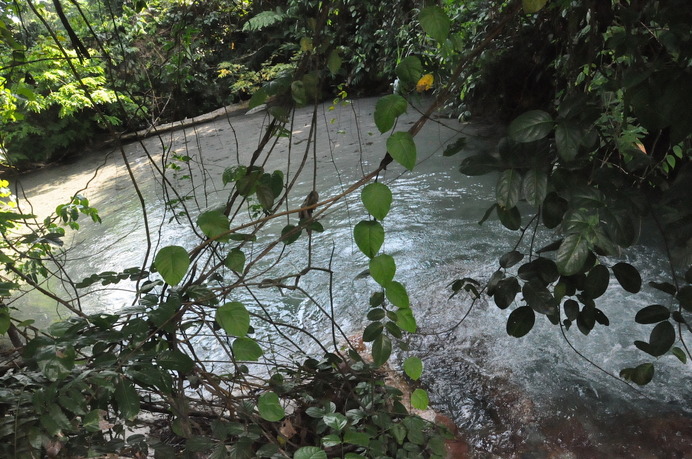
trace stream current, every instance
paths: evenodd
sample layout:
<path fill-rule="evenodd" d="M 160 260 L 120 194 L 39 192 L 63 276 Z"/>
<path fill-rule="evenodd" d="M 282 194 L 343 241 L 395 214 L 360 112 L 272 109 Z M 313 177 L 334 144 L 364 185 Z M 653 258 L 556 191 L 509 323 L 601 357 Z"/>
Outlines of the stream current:
<path fill-rule="evenodd" d="M 467 177 L 457 171 L 463 156 L 493 150 L 499 136 L 497 127 L 461 124 L 453 119 L 438 118 L 428 122 L 416 140 L 419 162 L 412 173 L 393 163 L 380 179 L 392 189 L 395 202 L 383 223 L 387 236 L 382 250 L 396 258 L 396 280 L 406 285 L 421 333 L 407 338 L 412 353 L 423 357 L 426 367 L 423 383 L 428 387 L 434 407 L 454 420 L 481 457 L 692 457 L 692 370 L 669 355 L 657 359 L 655 381 L 642 389 L 632 389 L 616 377 L 620 369 L 652 360 L 635 348 L 633 340 L 647 338 L 650 327 L 634 325 L 634 314 L 645 305 L 668 301 L 649 288 L 634 296 L 614 285 L 598 304 L 610 319 L 610 328 L 599 326 L 586 338 L 574 326 L 566 334 L 573 346 L 611 376 L 578 356 L 548 319 L 539 316 L 533 330 L 523 339 L 508 337 L 504 327 L 511 308 L 501 312 L 490 299 L 477 302 L 464 321 L 459 323 L 471 306 L 470 298 L 461 294 L 450 299 L 450 282 L 467 276 L 485 282 L 498 267 L 498 258 L 513 247 L 518 235 L 503 228 L 493 217 L 481 226 L 477 223 L 494 200 L 495 176 Z M 103 224 L 82 221 L 81 231 L 68 233 L 65 259 L 69 276 L 77 281 L 92 274 L 140 265 L 146 252 L 147 236 L 140 206 L 119 150 L 86 155 L 73 163 L 48 168 L 14 180 L 21 210 L 44 217 L 79 191 L 99 210 Z M 178 161 L 181 170 L 167 169 L 166 175 L 183 194 L 194 189 L 196 196 L 185 202 L 199 212 L 220 206 L 232 188 L 222 184 L 221 175 L 227 167 L 248 163 L 267 119 L 264 112 L 226 117 L 192 127 L 167 132 L 123 148 L 146 203 L 150 239 L 156 248 L 176 243 L 190 249 L 201 241 L 185 224 L 177 224 L 164 204 L 169 200 L 148 155 L 160 166 L 162 157 L 187 156 L 190 161 Z M 311 300 L 298 292 L 269 288 L 257 290 L 258 299 L 278 318 L 302 327 L 329 343 L 329 330 L 323 311 L 332 311 L 346 334 L 354 335 L 363 328 L 370 295 L 378 286 L 362 272 L 369 266 L 352 239 L 352 225 L 367 217 L 356 192 L 328 211 L 321 220 L 326 232 L 312 235 L 312 265 L 328 267 L 334 272 L 331 304 L 326 274 L 314 271 L 301 278 L 301 286 L 315 295 Z M 384 154 L 386 135 L 380 135 L 372 120 L 376 99 L 363 99 L 331 108 L 329 103 L 318 108 L 316 188 L 323 199 L 336 195 L 378 165 Z M 281 169 L 292 179 L 298 160 L 287 166 L 286 159 L 301 156 L 308 137 L 312 109 L 299 109 L 289 128 L 294 137 L 281 140 L 264 170 Z M 132 285 L 96 288 L 80 300 L 83 311 L 116 313 L 133 305 Z M 632 248 L 621 258 L 640 269 L 644 282 L 667 280 L 666 261 L 652 240 Z M 304 236 L 286 249 L 279 267 L 261 274 L 274 278 L 304 269 L 308 241 Z M 64 314 L 43 297 L 30 293 L 18 300 L 25 315 L 51 321 Z M 288 207 L 296 209 L 312 186 L 312 158 L 300 174 Z M 286 221 L 271 223 L 253 246 L 255 251 L 278 236 Z M 442 157 L 443 148 L 461 135 L 467 138 L 467 147 L 455 157 Z M 419 116 L 413 108 L 399 119 L 397 129 L 407 129 Z M 215 360 L 214 345 L 201 340 L 200 345 Z M 255 266 L 258 273 L 268 268 L 269 262 Z M 537 245 L 551 241 L 539 233 Z M 58 292 L 61 286 L 48 282 Z"/>

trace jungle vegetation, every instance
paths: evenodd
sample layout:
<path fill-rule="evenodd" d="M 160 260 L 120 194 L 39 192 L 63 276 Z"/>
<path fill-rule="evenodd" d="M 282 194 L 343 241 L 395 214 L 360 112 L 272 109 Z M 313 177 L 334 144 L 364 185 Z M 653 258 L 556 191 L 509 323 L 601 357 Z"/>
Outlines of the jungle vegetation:
<path fill-rule="evenodd" d="M 634 341 L 643 359 L 620 371 L 620 378 L 643 386 L 655 377 L 655 359 L 671 353 L 687 366 L 692 300 L 692 195 L 688 192 L 692 179 L 692 11 L 685 0 L 362 1 L 138 0 L 0 0 L 0 154 L 8 180 L 2 180 L 0 332 L 11 337 L 10 360 L 0 368 L 0 453 L 5 457 L 66 457 L 155 452 L 157 456 L 342 458 L 381 457 L 443 457 L 447 432 L 410 412 L 429 405 L 428 393 L 417 385 L 406 407 L 401 392 L 383 381 L 382 370 L 402 336 L 418 329 L 405 286 L 396 279 L 396 259 L 382 250 L 393 192 L 377 178 L 388 167 L 416 168 L 416 135 L 432 114 L 441 109 L 464 120 L 493 115 L 509 126 L 494 155 L 472 155 L 459 162 L 463 175 L 496 174 L 496 201 L 481 220 L 496 218 L 517 236 L 490 279 L 450 279 L 450 294 L 468 294 L 471 302 L 491 299 L 500 309 L 511 309 L 506 333 L 520 339 L 543 317 L 562 330 L 587 334 L 610 323 L 597 302 L 609 288 L 661 290 L 670 302 L 643 307 L 631 321 L 651 325 L 651 333 Z M 32 215 L 19 206 L 10 186 L 11 174 L 54 164 L 131 132 L 245 101 L 250 109 L 265 104 L 270 119 L 249 164 L 229 164 L 222 178 L 228 196 L 218 209 L 197 208 L 166 176 L 166 169 L 195 158 L 170 158 L 160 172 L 169 200 L 169 216 L 189 226 L 191 244 L 161 245 L 152 229 L 142 258 L 116 272 L 98 272 L 82 280 L 65 277 L 61 259 L 64 235 L 102 217 L 81 193 L 59 205 L 53 215 Z M 292 109 L 360 95 L 380 95 L 374 117 L 378 130 L 389 137 L 380 165 L 344 188 L 344 195 L 358 193 L 368 217 L 354 224 L 353 237 L 378 288 L 372 293 L 361 339 L 370 345 L 367 358 L 341 339 L 337 318 L 329 316 L 333 342 L 320 344 L 322 353 L 279 360 L 270 357 L 254 329 L 264 322 L 283 340 L 304 332 L 262 310 L 263 305 L 238 302 L 236 292 L 263 289 L 257 271 L 264 262 L 280 265 L 282 248 L 326 230 L 318 218 L 343 196 L 293 196 L 294 172 L 264 169 L 263 160 L 275 152 L 276 140 L 289 136 Z M 643 279 L 637 268 L 616 258 L 637 241 L 643 220 L 653 221 L 671 265 L 666 279 Z M 72 317 L 44 329 L 17 317 L 13 298 L 24 288 L 39 290 L 71 312 Z M 78 301 L 90 288 L 126 284 L 134 306 L 121 314 L 85 314 Z M 198 355 L 194 335 L 210 334 L 229 357 L 226 372 L 214 372 Z M 166 417 L 171 425 L 168 440 L 124 433 L 147 412 Z M 308 253 L 306 266 L 275 281 L 271 287 L 301 289 L 301 276 L 335 274 L 326 266 L 312 266 Z M 395 122 L 410 107 L 409 99 L 425 92 L 431 95 L 429 108 L 408 131 Z M 422 360 L 412 355 L 402 363 L 403 373 L 414 382 L 423 376 Z M 271 221 L 286 221 L 280 236 L 267 242 L 262 233 Z M 529 242 L 537 231 L 549 230 L 554 243 L 538 248 Z M 46 288 L 45 279 L 59 280 L 70 294 L 63 297 Z M 446 157 L 464 150 L 461 141 L 448 145 Z M 312 156 L 312 139 L 299 155 Z"/>

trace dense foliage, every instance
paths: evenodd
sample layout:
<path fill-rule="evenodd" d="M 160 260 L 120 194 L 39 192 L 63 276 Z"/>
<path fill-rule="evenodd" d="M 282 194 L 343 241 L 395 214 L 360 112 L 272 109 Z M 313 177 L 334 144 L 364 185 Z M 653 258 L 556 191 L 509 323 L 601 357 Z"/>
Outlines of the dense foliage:
<path fill-rule="evenodd" d="M 685 343 L 692 304 L 692 271 L 687 268 L 692 231 L 691 178 L 692 14 L 682 0 L 646 2 L 539 0 L 492 2 L 447 0 L 437 7 L 409 1 L 380 2 L 292 0 L 288 2 L 176 1 L 83 1 L 46 3 L 29 0 L 23 5 L 2 2 L 0 80 L 3 162 L 10 167 L 50 161 L 102 133 L 111 134 L 197 114 L 229 102 L 248 99 L 250 108 L 266 105 L 270 120 L 247 164 L 229 164 L 221 179 L 225 192 L 222 204 L 210 209 L 195 199 L 204 179 L 187 175 L 173 181 L 169 172 L 190 166 L 196 159 L 178 154 L 151 160 L 167 197 L 162 224 L 187 224 L 190 240 L 173 244 L 157 240 L 145 202 L 141 202 L 148 244 L 135 265 L 74 280 L 65 277 L 60 256 L 65 232 L 79 230 L 81 218 L 102 219 L 85 196 L 76 195 L 45 220 L 19 210 L 6 182 L 2 182 L 1 259 L 5 267 L 1 284 L 0 333 L 7 333 L 22 356 L 1 369 L 0 439 L 5 456 L 138 454 L 151 446 L 159 456 L 209 454 L 213 457 L 442 457 L 445 437 L 441 429 L 408 412 L 428 407 L 428 393 L 417 388 L 406 407 L 401 392 L 385 382 L 382 371 L 402 335 L 418 330 L 405 285 L 396 279 L 396 259 L 382 249 L 393 192 L 377 178 L 394 162 L 411 171 L 417 164 L 415 136 L 434 111 L 444 108 L 464 117 L 499 110 L 511 123 L 495 154 L 471 156 L 462 161 L 461 172 L 470 175 L 497 173 L 496 201 L 482 221 L 496 214 L 503 225 L 520 236 L 491 279 L 450 279 L 453 294 L 489 295 L 500 309 L 513 308 L 506 325 L 510 336 L 523 337 L 543 314 L 567 336 L 573 324 L 583 334 L 610 323 L 597 301 L 610 286 L 611 275 L 628 292 L 637 293 L 645 284 L 636 268 L 617 257 L 636 241 L 643 219 L 653 219 L 671 259 L 671 276 L 648 284 L 671 295 L 670 305 L 650 305 L 635 314 L 635 322 L 654 325 L 649 337 L 634 344 L 652 358 L 671 353 L 686 364 L 691 355 Z M 353 240 L 368 262 L 368 274 L 379 287 L 372 293 L 362 338 L 371 347 L 367 360 L 346 340 L 327 307 L 312 300 L 328 320 L 331 344 L 325 345 L 307 330 L 272 315 L 253 292 L 268 288 L 297 291 L 311 299 L 300 283 L 308 275 L 334 275 L 329 266 L 312 265 L 312 238 L 326 230 L 318 219 L 335 203 L 358 190 L 369 217 L 353 225 Z M 314 184 L 305 201 L 294 193 L 295 180 L 314 152 L 315 116 L 304 148 L 278 169 L 265 167 L 284 138 L 292 145 L 291 110 L 369 88 L 382 91 L 395 79 L 394 92 L 379 99 L 373 119 L 388 140 L 381 164 L 337 196 L 320 200 Z M 38 290 L 71 311 L 73 317 L 43 330 L 17 320 L 11 300 L 22 284 Z M 116 314 L 84 314 L 79 299 L 96 288 L 126 284 L 133 306 Z M 266 265 L 282 266 L 284 251 L 301 237 L 309 241 L 304 265 L 268 279 Z M 171 430 L 156 441 L 127 431 L 147 411 L 170 420 Z M 432 90 L 435 99 L 425 115 L 407 131 L 395 123 L 419 92 Z M 197 336 L 208 336 L 228 356 L 221 372 L 200 358 Z M 643 385 L 654 377 L 654 365 L 648 361 L 622 370 L 621 377 Z M 269 354 L 262 326 L 293 351 L 283 360 Z M 304 335 L 323 349 L 320 357 L 303 355 L 293 336 Z M 403 363 L 404 372 L 414 382 L 422 376 L 422 361 L 412 356 Z M 70 294 L 61 296 L 45 286 L 43 278 L 60 278 Z M 542 249 L 533 246 L 538 232 L 555 241 Z M 450 156 L 464 148 L 461 140 L 444 150 Z M 271 222 L 283 222 L 279 236 L 270 229 Z M 251 302 L 238 301 L 239 292 L 249 292 Z"/>

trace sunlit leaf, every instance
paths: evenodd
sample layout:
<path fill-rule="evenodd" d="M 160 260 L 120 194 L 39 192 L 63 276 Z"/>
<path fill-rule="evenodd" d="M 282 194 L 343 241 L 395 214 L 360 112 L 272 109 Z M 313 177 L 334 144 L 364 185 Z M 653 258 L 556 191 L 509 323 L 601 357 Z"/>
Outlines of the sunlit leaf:
<path fill-rule="evenodd" d="M 212 210 L 200 214 L 197 220 L 197 224 L 205 235 L 210 238 L 215 238 L 223 234 L 228 233 L 230 224 L 228 217 L 218 210 Z M 227 238 L 219 238 L 218 240 L 223 242 L 229 239 Z"/>
<path fill-rule="evenodd" d="M 404 286 L 400 283 L 396 281 L 391 281 L 386 284 L 386 297 L 391 303 L 399 308 L 410 308 L 410 303 L 408 294 Z"/>
<path fill-rule="evenodd" d="M 513 311 L 508 318 L 506 327 L 507 333 L 511 336 L 518 338 L 524 336 L 532 329 L 535 322 L 535 312 L 530 306 L 522 306 Z"/>
<path fill-rule="evenodd" d="M 546 4 L 548 0 L 522 0 L 522 6 L 525 13 L 530 14 L 535 13 L 541 10 Z"/>
<path fill-rule="evenodd" d="M 341 67 L 342 63 L 342 59 L 339 54 L 338 50 L 334 49 L 330 53 L 327 60 L 327 67 L 332 75 L 336 75 Z"/>
<path fill-rule="evenodd" d="M 396 311 L 397 318 L 396 323 L 401 329 L 410 333 L 415 333 L 417 329 L 417 324 L 411 308 L 403 308 Z"/>
<path fill-rule="evenodd" d="M 285 417 L 285 412 L 276 393 L 270 391 L 262 394 L 258 399 L 258 408 L 260 416 L 264 419 L 271 422 L 277 422 Z"/>
<path fill-rule="evenodd" d="M 398 64 L 395 70 L 398 77 L 405 86 L 411 88 L 414 86 L 421 77 L 423 73 L 423 67 L 419 58 L 415 56 L 407 56 Z"/>
<path fill-rule="evenodd" d="M 416 146 L 412 136 L 409 132 L 403 131 L 399 131 L 392 134 L 387 140 L 387 149 L 392 158 L 407 169 L 411 171 L 415 167 L 417 156 Z"/>
<path fill-rule="evenodd" d="M 233 336 L 241 337 L 246 335 L 249 329 L 250 321 L 250 316 L 248 311 L 242 303 L 238 302 L 231 302 L 223 305 L 218 308 L 215 315 L 215 319 L 228 335 Z"/>
<path fill-rule="evenodd" d="M 444 10 L 438 6 L 429 6 L 421 10 L 419 16 L 419 21 L 425 33 L 434 39 L 439 42 L 444 42 L 448 36 L 451 22 Z"/>
<path fill-rule="evenodd" d="M 378 252 L 384 241 L 384 237 L 385 235 L 383 227 L 376 221 L 362 221 L 354 226 L 354 237 L 356 244 L 363 253 L 370 258 L 373 258 Z"/>
<path fill-rule="evenodd" d="M 392 191 L 385 185 L 376 181 L 376 183 L 372 183 L 364 187 L 361 194 L 361 199 L 367 211 L 376 219 L 381 220 L 385 218 L 391 208 L 392 198 Z"/>
<path fill-rule="evenodd" d="M 235 339 L 232 345 L 233 354 L 236 359 L 242 361 L 256 361 L 264 354 L 257 342 L 252 339 L 244 337 L 240 337 Z"/>
<path fill-rule="evenodd" d="M 375 123 L 381 133 L 387 132 L 393 127 L 396 120 L 401 114 L 405 113 L 408 106 L 408 103 L 405 98 L 397 94 L 391 94 L 382 97 L 377 101 L 374 114 Z"/>
<path fill-rule="evenodd" d="M 190 259 L 188 253 L 183 247 L 177 246 L 166 246 L 159 250 L 155 258 L 154 263 L 155 267 L 166 283 L 173 286 L 178 285 L 185 275 L 190 265 Z"/>
<path fill-rule="evenodd" d="M 420 358 L 416 357 L 409 357 L 404 361 L 403 368 L 405 373 L 411 380 L 417 381 L 421 377 L 423 370 L 423 363 Z"/>
<path fill-rule="evenodd" d="M 224 263 L 226 267 L 230 269 L 239 273 L 242 273 L 245 265 L 246 259 L 244 252 L 238 248 L 234 248 L 227 255 Z"/>
<path fill-rule="evenodd" d="M 415 389 L 411 395 L 411 405 L 415 408 L 421 410 L 427 410 L 429 403 L 429 398 L 427 392 L 424 390 L 419 388 Z"/>
<path fill-rule="evenodd" d="M 381 254 L 371 259 L 369 263 L 370 274 L 375 281 L 383 287 L 390 283 L 394 277 L 396 270 L 396 265 L 392 256 L 385 254 Z"/>
<path fill-rule="evenodd" d="M 547 112 L 539 110 L 532 110 L 524 113 L 511 122 L 508 131 L 508 135 L 514 140 L 521 143 L 531 142 L 545 138 L 552 130 L 554 125 L 552 118 Z"/>

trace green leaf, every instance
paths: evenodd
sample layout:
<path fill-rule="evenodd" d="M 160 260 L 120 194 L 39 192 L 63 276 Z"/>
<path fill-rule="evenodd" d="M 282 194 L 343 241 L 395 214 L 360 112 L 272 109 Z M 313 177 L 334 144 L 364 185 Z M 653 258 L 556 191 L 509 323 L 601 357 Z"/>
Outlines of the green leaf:
<path fill-rule="evenodd" d="M 172 286 L 178 285 L 185 275 L 190 265 L 190 259 L 188 253 L 183 247 L 177 246 L 168 246 L 162 248 L 155 257 L 154 264 L 156 268 L 166 283 Z"/>
<path fill-rule="evenodd" d="M 224 262 L 225 266 L 234 271 L 241 273 L 243 272 L 246 260 L 244 252 L 238 248 L 233 248 L 228 254 Z"/>
<path fill-rule="evenodd" d="M 496 188 L 496 198 L 498 205 L 505 209 L 510 209 L 516 206 L 516 205 L 519 200 L 522 182 L 522 178 L 519 172 L 514 169 L 507 169 L 500 174 Z"/>
<path fill-rule="evenodd" d="M 684 309 L 692 313 L 692 286 L 688 285 L 682 287 L 676 295 L 676 298 Z"/>
<path fill-rule="evenodd" d="M 317 447 L 311 446 L 306 446 L 298 449 L 295 453 L 293 457 L 295 459 L 328 459 L 326 452 L 321 449 Z"/>
<path fill-rule="evenodd" d="M 596 321 L 596 311 L 595 307 L 591 306 L 592 307 L 585 307 L 578 313 L 577 318 L 577 325 L 579 329 L 584 335 L 588 335 L 595 325 Z"/>
<path fill-rule="evenodd" d="M 500 280 L 495 287 L 493 294 L 493 297 L 496 305 L 501 309 L 506 309 L 514 300 L 516 296 L 521 290 L 518 280 L 514 277 L 510 277 L 505 279 Z"/>
<path fill-rule="evenodd" d="M 628 368 L 624 369 L 620 372 L 620 376 L 625 379 L 633 382 L 639 385 L 645 385 L 649 383 L 653 378 L 654 374 L 654 368 L 653 364 L 649 363 L 645 363 L 640 365 L 635 368 Z"/>
<path fill-rule="evenodd" d="M 11 324 L 9 311 L 4 307 L 0 307 L 0 335 L 7 333 L 9 329 Z"/>
<path fill-rule="evenodd" d="M 370 444 L 371 436 L 370 434 L 363 432 L 359 432 L 348 429 L 344 434 L 344 443 L 352 444 L 364 447 L 366 447 Z M 355 455 L 362 458 L 364 456 Z M 348 455 L 345 457 L 348 458 Z"/>
<path fill-rule="evenodd" d="M 259 202 L 265 210 L 269 210 L 273 207 L 274 201 L 274 191 L 271 184 L 259 183 L 256 188 L 256 195 Z"/>
<path fill-rule="evenodd" d="M 264 354 L 257 342 L 252 339 L 245 337 L 240 337 L 235 339 L 232 345 L 234 356 L 237 360 L 244 361 L 257 361 Z"/>
<path fill-rule="evenodd" d="M 562 275 L 568 276 L 578 273 L 584 266 L 590 252 L 588 243 L 582 234 L 571 234 L 562 241 L 558 250 L 556 260 L 559 271 Z"/>
<path fill-rule="evenodd" d="M 334 446 L 336 446 L 342 443 L 341 440 L 340 436 L 336 434 L 329 434 L 322 437 L 321 442 L 322 446 L 326 448 L 330 448 Z"/>
<path fill-rule="evenodd" d="M 524 299 L 529 306 L 535 311 L 542 314 L 553 314 L 556 309 L 556 302 L 549 290 L 542 285 L 538 280 L 534 280 L 525 283 L 522 289 L 522 292 Z"/>
<path fill-rule="evenodd" d="M 524 177 L 522 184 L 522 188 L 526 201 L 533 206 L 538 207 L 542 205 L 547 195 L 548 183 L 548 175 L 543 170 L 535 169 L 530 169 Z"/>
<path fill-rule="evenodd" d="M 674 347 L 671 351 L 674 356 L 680 360 L 683 364 L 687 364 L 687 355 L 682 349 L 678 347 Z"/>
<path fill-rule="evenodd" d="M 305 86 L 303 81 L 297 80 L 291 83 L 291 94 L 294 101 L 298 106 L 306 105 L 307 101 L 307 95 Z"/>
<path fill-rule="evenodd" d="M 369 268 L 372 278 L 379 284 L 384 287 L 391 282 L 394 277 L 396 270 L 395 260 L 390 255 L 382 254 L 371 259 L 369 263 Z"/>
<path fill-rule="evenodd" d="M 427 410 L 429 403 L 429 398 L 427 392 L 424 390 L 419 388 L 415 389 L 411 395 L 411 403 L 414 408 L 421 410 Z"/>
<path fill-rule="evenodd" d="M 415 333 L 417 328 L 416 321 L 412 309 L 408 308 L 399 309 L 396 313 L 397 317 L 396 323 L 401 329 L 410 333 Z"/>
<path fill-rule="evenodd" d="M 663 355 L 669 351 L 675 342 L 676 338 L 675 328 L 670 322 L 664 321 L 655 326 L 650 335 L 649 342 L 649 348 L 645 351 L 655 357 L 658 357 Z"/>
<path fill-rule="evenodd" d="M 300 236 L 303 230 L 296 230 L 296 225 L 288 224 L 282 229 L 281 233 L 283 240 L 284 244 L 287 245 L 291 244 L 297 240 Z"/>
<path fill-rule="evenodd" d="M 411 134 L 405 131 L 399 131 L 392 134 L 387 140 L 387 148 L 389 153 L 396 161 L 407 169 L 412 171 L 415 166 L 417 155 L 415 143 Z"/>
<path fill-rule="evenodd" d="M 378 367 L 384 364 L 389 358 L 391 354 L 392 348 L 392 344 L 390 338 L 384 334 L 380 334 L 373 342 L 372 347 L 372 351 L 373 363 Z"/>
<path fill-rule="evenodd" d="M 642 282 L 641 277 L 637 269 L 631 265 L 623 262 L 620 262 L 613 266 L 612 269 L 618 282 L 619 282 L 623 289 L 631 293 L 637 293 L 640 291 Z"/>
<path fill-rule="evenodd" d="M 484 175 L 496 170 L 499 168 L 499 160 L 488 154 L 478 154 L 476 155 L 468 156 L 462 160 L 459 170 L 461 173 L 470 176 L 475 176 Z"/>
<path fill-rule="evenodd" d="M 330 53 L 327 60 L 327 67 L 332 75 L 336 75 L 341 67 L 342 63 L 342 59 L 339 54 L 338 50 L 334 49 Z"/>
<path fill-rule="evenodd" d="M 520 229 L 521 225 L 521 216 L 517 207 L 516 206 L 508 209 L 503 208 L 499 206 L 496 206 L 496 209 L 498 217 L 503 226 L 511 230 L 516 230 Z M 489 209 L 490 212 L 493 209 Z M 486 217 L 488 214 L 486 212 Z"/>
<path fill-rule="evenodd" d="M 381 220 L 385 218 L 391 208 L 392 198 L 392 193 L 388 186 L 381 183 L 371 183 L 363 188 L 361 195 L 361 199 L 366 209 L 376 219 Z"/>
<path fill-rule="evenodd" d="M 391 94 L 382 97 L 377 101 L 374 116 L 375 123 L 380 132 L 384 133 L 388 131 L 393 127 L 396 120 L 401 114 L 405 113 L 408 106 L 408 103 L 405 98 L 397 94 Z"/>
<path fill-rule="evenodd" d="M 572 321 L 577 320 L 579 312 L 579 305 L 576 301 L 572 299 L 567 299 L 564 304 L 564 308 L 565 314 L 568 320 Z"/>
<path fill-rule="evenodd" d="M 381 335 L 383 330 L 383 325 L 379 322 L 374 322 L 365 327 L 363 333 L 362 338 L 364 342 L 371 342 Z"/>
<path fill-rule="evenodd" d="M 400 283 L 396 281 L 392 281 L 386 284 L 386 297 L 391 303 L 399 308 L 410 308 L 410 302 L 408 294 L 404 286 Z"/>
<path fill-rule="evenodd" d="M 356 244 L 363 253 L 370 258 L 375 257 L 384 242 L 385 233 L 381 224 L 375 221 L 361 221 L 354 226 L 354 237 Z"/>
<path fill-rule="evenodd" d="M 228 233 L 230 225 L 228 217 L 218 210 L 213 210 L 211 211 L 205 212 L 200 215 L 197 220 L 197 224 L 205 235 L 210 238 L 214 238 L 223 234 Z M 218 240 L 224 242 L 228 240 L 228 238 L 223 238 Z"/>
<path fill-rule="evenodd" d="M 581 129 L 565 121 L 558 123 L 555 133 L 555 141 L 558 154 L 560 158 L 566 162 L 573 161 L 577 155 L 584 133 Z"/>
<path fill-rule="evenodd" d="M 466 147 L 467 141 L 466 137 L 460 137 L 452 143 L 448 144 L 445 148 L 443 152 L 443 156 L 448 157 L 452 156 L 460 152 Z"/>
<path fill-rule="evenodd" d="M 215 315 L 215 319 L 228 335 L 242 337 L 246 335 L 249 329 L 250 323 L 250 316 L 248 311 L 242 303 L 238 302 L 231 302 L 223 305 L 218 308 Z"/>
<path fill-rule="evenodd" d="M 248 109 L 252 109 L 264 104 L 268 96 L 268 94 L 265 88 L 261 88 L 255 92 L 250 99 L 248 103 Z"/>
<path fill-rule="evenodd" d="M 524 336 L 532 329 L 535 322 L 535 314 L 533 309 L 528 306 L 522 306 L 513 311 L 508 318 L 506 327 L 507 333 L 511 336 L 518 338 Z"/>
<path fill-rule="evenodd" d="M 348 419 L 343 414 L 339 413 L 327 413 L 322 418 L 323 422 L 329 427 L 337 431 L 344 429 L 348 423 Z"/>
<path fill-rule="evenodd" d="M 409 378 L 416 381 L 420 378 L 423 372 L 423 363 L 421 359 L 417 357 L 408 357 L 404 362 L 403 367 L 404 371 Z"/>
<path fill-rule="evenodd" d="M 499 263 L 501 267 L 506 269 L 510 268 L 515 265 L 525 257 L 521 252 L 514 250 L 504 254 L 500 259 Z"/>
<path fill-rule="evenodd" d="M 281 405 L 277 394 L 271 391 L 262 394 L 258 399 L 258 408 L 260 416 L 264 419 L 271 422 L 275 422 L 279 421 L 285 417 L 285 413 L 284 409 Z"/>
<path fill-rule="evenodd" d="M 599 264 L 592 268 L 587 275 L 584 286 L 584 293 L 591 299 L 596 299 L 603 295 L 608 288 L 610 276 L 609 271 L 604 265 Z"/>
<path fill-rule="evenodd" d="M 190 357 L 178 350 L 164 350 L 157 355 L 155 359 L 158 365 L 165 369 L 169 370 L 178 371 L 184 374 L 190 373 L 194 368 L 194 362 Z"/>
<path fill-rule="evenodd" d="M 552 130 L 554 125 L 552 118 L 547 112 L 540 110 L 532 110 L 524 113 L 511 122 L 508 131 L 508 135 L 514 140 L 521 143 L 531 142 L 545 138 Z"/>
<path fill-rule="evenodd" d="M 635 322 L 642 324 L 651 324 L 660 322 L 668 320 L 670 317 L 670 310 L 666 307 L 662 305 L 655 304 L 646 307 L 637 312 L 635 318 Z"/>
<path fill-rule="evenodd" d="M 548 0 L 522 0 L 522 5 L 525 13 L 530 14 L 536 13 L 542 9 L 546 4 Z"/>
<path fill-rule="evenodd" d="M 121 417 L 127 420 L 131 420 L 136 417 L 140 410 L 140 401 L 139 396 L 132 383 L 128 379 L 120 378 L 119 379 L 115 386 L 114 399 L 117 404 Z"/>
<path fill-rule="evenodd" d="M 406 87 L 414 87 L 421 77 L 423 73 L 423 67 L 419 58 L 415 56 L 407 56 L 398 64 L 395 70 L 397 76 Z"/>
<path fill-rule="evenodd" d="M 441 43 L 445 41 L 449 33 L 451 22 L 449 18 L 443 9 L 437 6 L 432 6 L 421 9 L 419 16 L 419 20 L 421 25 L 426 34 Z"/>
<path fill-rule="evenodd" d="M 42 414 L 40 418 L 40 423 L 50 435 L 57 435 L 63 430 L 70 430 L 72 426 L 69 419 L 66 416 L 60 407 L 56 404 L 52 404 L 46 413 Z"/>

